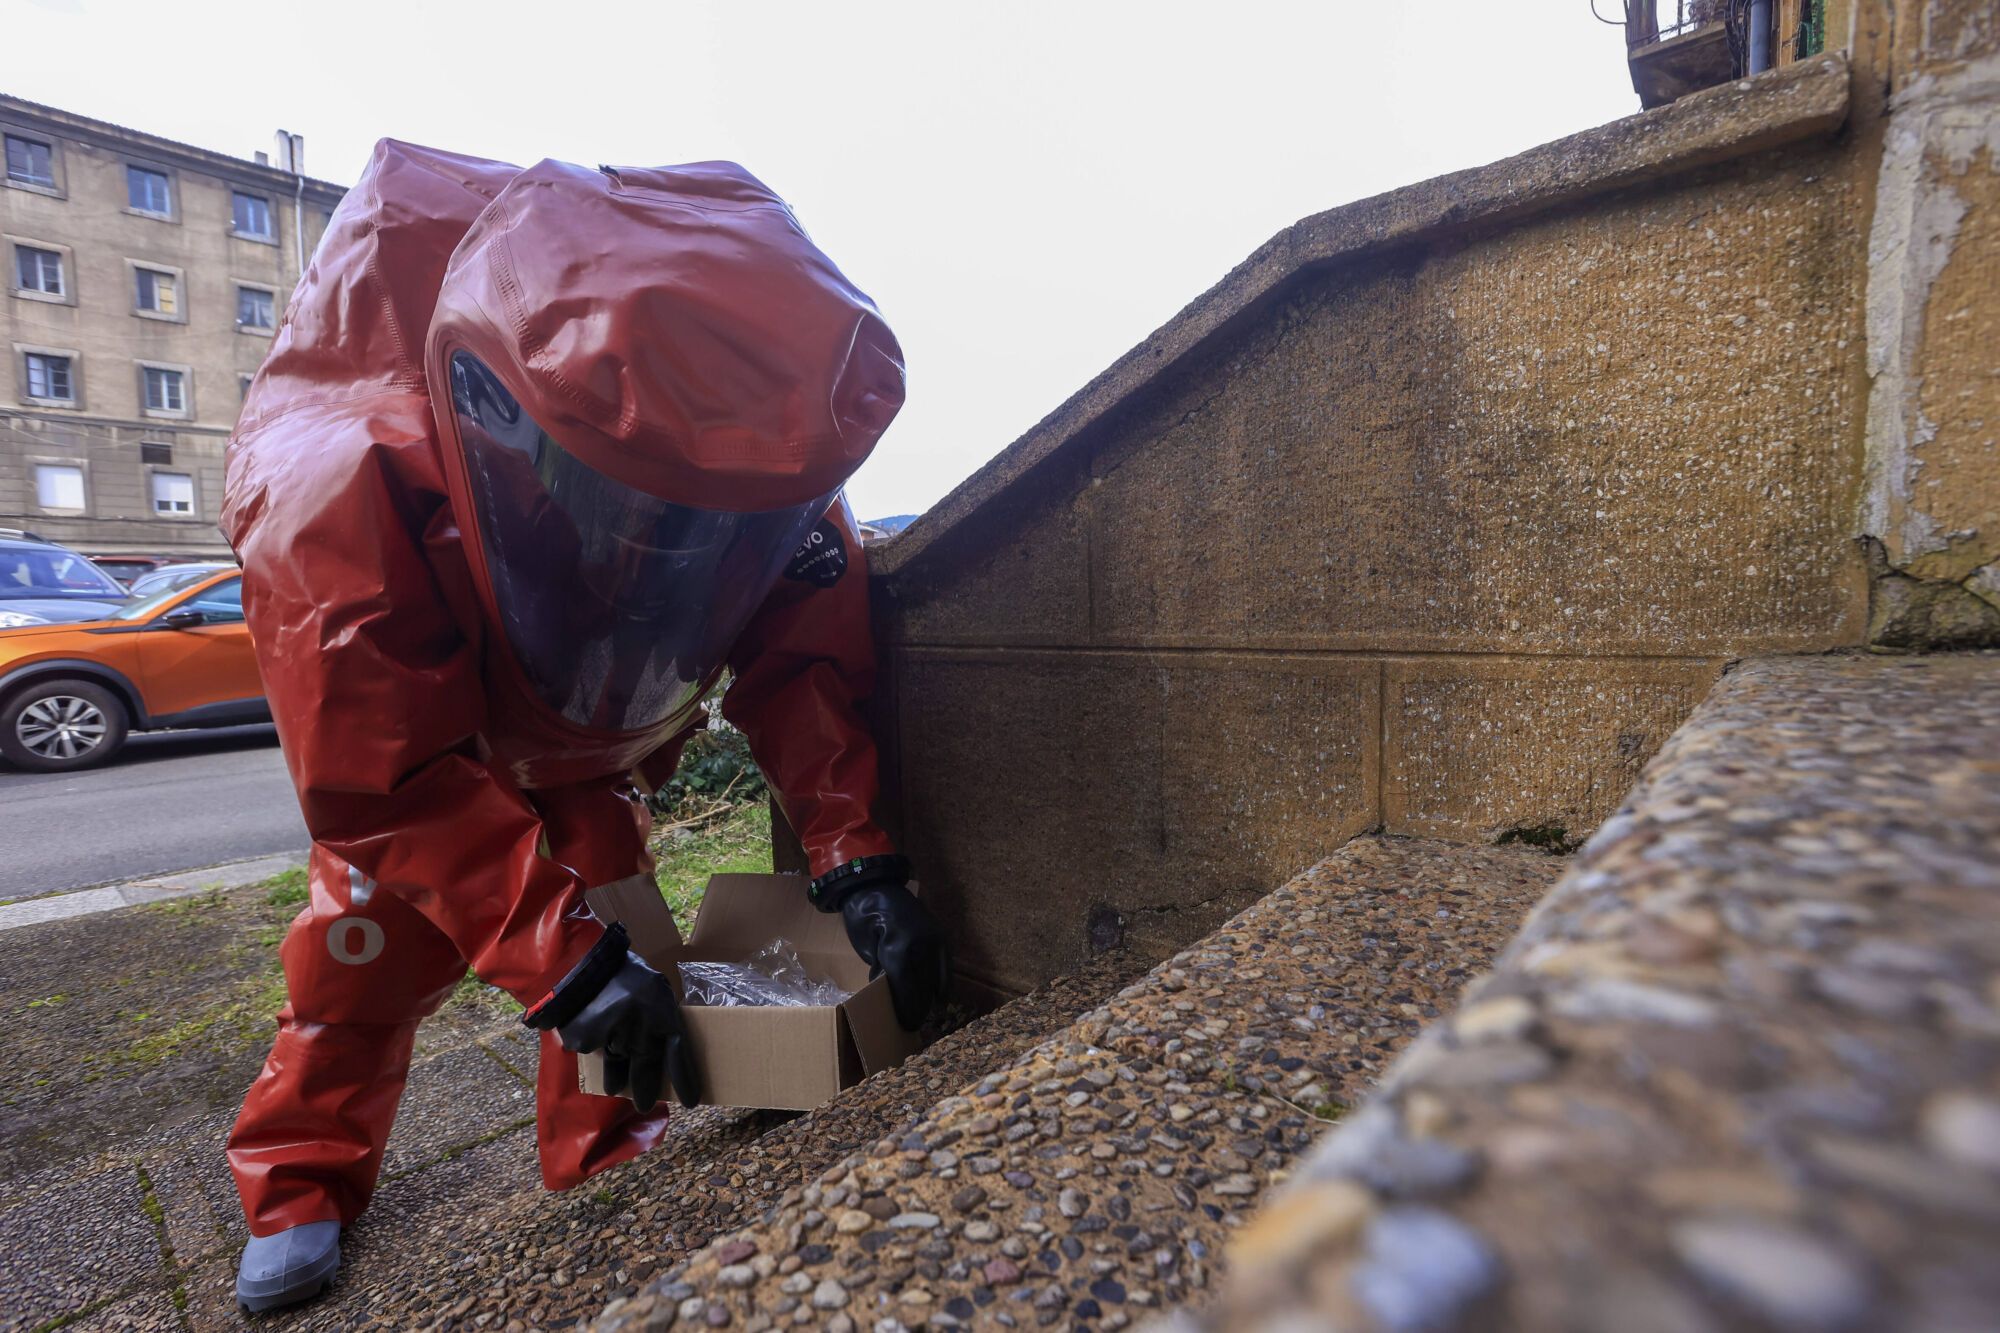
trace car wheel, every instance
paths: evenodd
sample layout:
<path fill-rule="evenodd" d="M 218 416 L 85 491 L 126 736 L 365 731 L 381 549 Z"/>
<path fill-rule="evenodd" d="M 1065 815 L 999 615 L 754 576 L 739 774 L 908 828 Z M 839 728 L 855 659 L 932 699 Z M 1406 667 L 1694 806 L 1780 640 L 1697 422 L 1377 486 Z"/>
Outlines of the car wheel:
<path fill-rule="evenodd" d="M 0 711 L 0 754 L 20 768 L 38 771 L 63 771 L 81 768 L 108 760 L 124 743 L 129 729 L 125 707 L 112 693 L 96 683 L 75 679 L 59 679 L 32 683 L 11 697 Z"/>

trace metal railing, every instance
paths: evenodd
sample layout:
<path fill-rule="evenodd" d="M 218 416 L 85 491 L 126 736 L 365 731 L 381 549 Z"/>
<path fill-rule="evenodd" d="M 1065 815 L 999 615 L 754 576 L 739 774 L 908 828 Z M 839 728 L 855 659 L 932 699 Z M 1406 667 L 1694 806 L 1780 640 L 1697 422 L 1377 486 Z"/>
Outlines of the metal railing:
<path fill-rule="evenodd" d="M 1737 73 L 1764 69 L 1775 61 L 1805 59 L 1826 49 L 1826 0 L 1623 0 L 1621 16 L 1608 18 L 1601 7 L 1605 0 L 1590 0 L 1593 15 L 1603 22 L 1625 27 L 1628 50 L 1635 51 L 1718 24 L 1724 29 Z"/>
<path fill-rule="evenodd" d="M 1628 48 L 1649 45 L 1695 30 L 1708 24 L 1727 22 L 1731 0 L 1627 0 L 1623 5 L 1622 23 L 1626 30 Z M 1593 0 L 1593 11 L 1604 23 L 1615 24 L 1621 20 L 1606 17 L 1599 7 L 1597 0 Z"/>

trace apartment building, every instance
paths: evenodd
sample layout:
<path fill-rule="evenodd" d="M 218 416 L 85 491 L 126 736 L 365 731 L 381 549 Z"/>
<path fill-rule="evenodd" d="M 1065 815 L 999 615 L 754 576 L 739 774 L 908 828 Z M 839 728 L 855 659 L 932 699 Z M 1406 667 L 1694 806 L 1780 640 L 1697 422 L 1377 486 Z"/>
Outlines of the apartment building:
<path fill-rule="evenodd" d="M 224 446 L 249 381 L 269 350 L 279 317 L 343 190 L 302 174 L 302 140 L 279 132 L 276 154 L 242 159 L 0 95 L 6 174 L 0 193 L 0 250 L 8 286 L 0 342 L 8 354 L 0 376 L 0 527 L 20 527 L 93 554 L 221 556 L 228 550 L 218 531 Z"/>

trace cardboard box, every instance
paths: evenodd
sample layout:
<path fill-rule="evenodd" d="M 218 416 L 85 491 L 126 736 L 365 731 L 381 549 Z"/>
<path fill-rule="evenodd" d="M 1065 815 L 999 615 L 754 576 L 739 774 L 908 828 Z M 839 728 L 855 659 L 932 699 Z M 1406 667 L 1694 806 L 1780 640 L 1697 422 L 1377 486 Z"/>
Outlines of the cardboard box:
<path fill-rule="evenodd" d="M 683 942 L 658 887 L 642 875 L 590 890 L 585 899 L 599 920 L 624 923 L 635 952 L 678 984 L 680 960 L 739 961 L 779 937 L 793 942 L 809 970 L 854 992 L 838 1006 L 718 1007 L 683 1005 L 706 1106 L 810 1110 L 866 1076 L 894 1067 L 921 1047 L 920 1037 L 901 1028 L 895 1018 L 886 978 L 869 981 L 867 966 L 854 953 L 839 915 L 819 912 L 806 899 L 804 879 L 796 875 L 726 874 L 712 876 L 689 939 Z M 578 1057 L 584 1091 L 605 1094 L 602 1059 L 587 1055 Z"/>

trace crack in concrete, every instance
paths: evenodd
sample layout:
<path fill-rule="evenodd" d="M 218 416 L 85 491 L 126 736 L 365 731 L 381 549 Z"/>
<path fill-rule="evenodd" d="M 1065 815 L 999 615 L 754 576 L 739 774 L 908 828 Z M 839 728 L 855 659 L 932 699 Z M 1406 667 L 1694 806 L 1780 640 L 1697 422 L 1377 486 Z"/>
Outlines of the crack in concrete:
<path fill-rule="evenodd" d="M 157 1197 L 150 1175 L 142 1164 L 135 1161 L 133 1167 L 141 1192 L 141 1206 L 153 1226 L 161 1253 L 163 1278 L 172 1284 L 169 1298 L 174 1305 L 182 1328 L 190 1327 L 187 1314 L 186 1271 L 176 1256 L 167 1227 L 164 1210 Z"/>
<path fill-rule="evenodd" d="M 116 1289 L 81 1306 L 31 1326 L 28 1333 L 55 1333 L 147 1291 L 164 1289 L 181 1328 L 191 1329 L 187 1312 L 186 1278 L 189 1266 L 178 1260 L 167 1231 L 164 1210 L 158 1199 L 149 1173 L 135 1160 L 130 1163 L 140 1191 L 140 1207 L 154 1231 L 160 1250 L 161 1262 L 158 1271 L 131 1281 Z"/>
<path fill-rule="evenodd" d="M 535 1080 L 522 1072 L 498 1052 L 494 1050 L 483 1041 L 475 1041 L 473 1045 L 519 1081 L 531 1088 L 535 1086 Z"/>
<path fill-rule="evenodd" d="M 1883 649 L 1969 649 L 2000 646 L 2000 603 L 1979 585 L 2000 591 L 2000 580 L 1990 564 L 1962 581 L 1928 578 L 1892 566 L 1882 542 L 1873 536 L 1860 539 L 1871 572 L 1869 644 Z"/>
<path fill-rule="evenodd" d="M 1228 898 L 1242 898 L 1242 906 L 1247 906 L 1264 896 L 1255 890 L 1235 889 L 1224 889 L 1208 897 L 1191 901 L 1131 907 L 1121 910 L 1133 915 L 1162 915 L 1199 910 Z"/>
<path fill-rule="evenodd" d="M 414 1165 L 385 1174 L 380 1178 L 383 1184 L 412 1176 L 453 1160 L 473 1150 L 494 1142 L 535 1124 L 535 1115 L 515 1119 L 483 1135 L 451 1146 L 437 1156 Z"/>

